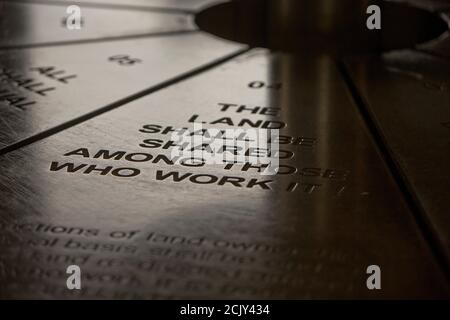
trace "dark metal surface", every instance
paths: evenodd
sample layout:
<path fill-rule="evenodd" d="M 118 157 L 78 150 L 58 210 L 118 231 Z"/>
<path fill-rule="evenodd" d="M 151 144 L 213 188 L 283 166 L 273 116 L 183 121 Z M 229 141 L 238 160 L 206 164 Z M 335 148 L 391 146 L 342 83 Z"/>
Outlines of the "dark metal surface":
<path fill-rule="evenodd" d="M 379 53 L 390 50 L 409 48 L 436 38 L 448 30 L 447 23 L 436 13 L 413 6 L 395 2 L 379 0 L 362 0 L 358 1 L 350 0 L 304 0 L 300 1 L 292 0 L 279 1 L 275 0 L 246 0 L 226 2 L 207 9 L 196 15 L 196 22 L 201 29 L 224 38 L 258 47 L 269 48 L 273 50 L 293 52 L 325 53 L 335 56 L 346 56 L 357 53 Z M 369 5 L 377 5 L 382 13 L 382 28 L 375 30 L 365 27 L 367 18 L 367 9 Z M 405 20 L 408 23 L 398 23 Z"/>
<path fill-rule="evenodd" d="M 450 60 L 450 32 L 448 31 L 439 37 L 426 43 L 417 46 L 417 50 L 418 49 L 422 51 L 427 52 L 438 57 L 448 60 Z M 440 14 L 443 19 L 450 25 L 450 11 L 444 11 L 440 13 Z"/>
<path fill-rule="evenodd" d="M 448 60 L 450 59 L 450 34 L 446 33 L 436 40 L 428 43 L 419 47 L 421 51 L 427 52 L 438 57 Z"/>
<path fill-rule="evenodd" d="M 187 14 L 130 10 L 120 10 L 90 7 L 82 8 L 82 25 L 80 30 L 69 30 L 66 26 L 65 19 L 68 15 L 65 6 L 1 1 L 0 6 L 0 48 L 38 45 L 91 40 L 104 40 L 126 36 L 134 36 L 165 33 L 184 31 L 196 29 L 192 21 L 192 16 Z"/>
<path fill-rule="evenodd" d="M 447 285 L 394 181 L 389 174 L 354 105 L 335 64 L 330 59 L 270 54 L 256 50 L 220 67 L 133 102 L 34 144 L 2 156 L 0 176 L 3 247 L 2 297 L 86 297 L 90 298 L 117 297 L 245 298 L 400 298 L 443 297 L 448 294 Z M 170 150 L 146 148 L 144 140 L 154 138 L 168 141 L 169 135 L 148 133 L 143 126 L 153 124 L 174 128 L 189 127 L 188 119 L 196 113 L 207 127 L 230 128 L 223 124 L 210 125 L 216 119 L 229 116 L 236 123 L 242 119 L 282 121 L 288 125 L 280 134 L 303 138 L 301 144 L 279 146 L 295 153 L 294 158 L 281 163 L 296 167 L 296 173 L 288 175 L 262 176 L 254 169 L 244 172 L 238 165 L 226 171 L 222 165 L 208 165 L 198 168 L 160 163 L 94 158 L 99 149 L 130 153 L 169 154 Z M 158 171 L 171 172 L 240 177 L 246 180 L 239 186 L 229 183 L 198 184 L 188 178 L 180 182 L 156 179 Z M 51 171 L 51 162 L 97 165 L 96 169 L 108 167 L 140 169 L 140 174 L 130 179 L 96 171 L 68 173 L 65 169 Z M 74 293 L 66 290 L 64 269 L 68 261 L 75 261 L 84 271 L 84 290 Z M 232 111 L 221 112 L 219 102 L 281 108 L 277 117 Z M 383 273 L 383 291 L 379 292 L 366 290 L 366 267 L 373 264 L 381 266 Z M 252 81 L 283 84 L 281 91 L 248 88 Z M 67 153 L 82 148 L 88 149 L 89 154 L 71 154 Z M 250 179 L 261 181 L 273 180 L 265 185 L 251 185 Z M 119 232 L 136 232 L 129 238 L 118 238 Z M 287 191 L 292 182 L 300 183 L 293 192 Z"/>
<path fill-rule="evenodd" d="M 94 0 L 1 1 L 0 46 L 20 46 L 0 50 L 0 298 L 256 298 L 449 298 L 449 276 L 441 256 L 449 253 L 449 174 L 450 86 L 449 39 L 447 35 L 413 50 L 396 51 L 379 56 L 346 58 L 345 68 L 329 57 L 302 53 L 287 54 L 257 48 L 237 57 L 247 46 L 227 41 L 194 29 L 193 13 L 222 0 Z M 169 156 L 172 148 L 154 147 L 169 142 L 173 128 L 191 129 L 193 116 L 207 128 L 248 128 L 272 123 L 283 124 L 281 149 L 292 156 L 281 160 L 284 170 L 276 176 L 261 175 L 256 168 L 215 164 L 196 166 L 170 163 L 160 156 Z M 62 24 L 66 4 L 80 4 L 85 18 L 83 31 L 67 31 Z M 82 290 L 68 291 L 66 268 L 74 263 L 82 269 Z M 367 266 L 377 265 L 381 267 L 382 290 L 367 290 Z M 440 13 L 449 1 L 412 0 L 408 2 Z M 318 16 L 328 12 L 325 0 Z M 155 127 L 166 132 L 151 132 Z"/>
<path fill-rule="evenodd" d="M 423 8 L 429 10 L 439 12 L 443 10 L 450 9 L 450 2 L 447 0 L 390 0 L 388 1 L 393 1 L 401 3 L 407 3 L 411 5 Z"/>
<path fill-rule="evenodd" d="M 349 64 L 353 80 L 362 95 L 368 109 L 400 170 L 405 177 L 413 193 L 418 199 L 419 205 L 423 207 L 432 229 L 436 231 L 447 253 L 450 248 L 450 217 L 449 213 L 450 201 L 448 193 L 450 189 L 450 180 L 448 174 L 450 159 L 450 126 L 450 89 L 449 84 L 450 76 L 450 62 L 434 57 L 429 54 L 410 51 L 387 53 L 381 58 L 373 57 L 350 62 Z"/>
<path fill-rule="evenodd" d="M 202 32 L 195 32 L 177 35 L 143 38 L 106 42 L 14 50 L 0 51 L 1 78 L 0 113 L 3 129 L 0 133 L 0 149 L 86 114 L 177 77 L 215 60 L 239 51 L 244 46 L 217 39 Z"/>

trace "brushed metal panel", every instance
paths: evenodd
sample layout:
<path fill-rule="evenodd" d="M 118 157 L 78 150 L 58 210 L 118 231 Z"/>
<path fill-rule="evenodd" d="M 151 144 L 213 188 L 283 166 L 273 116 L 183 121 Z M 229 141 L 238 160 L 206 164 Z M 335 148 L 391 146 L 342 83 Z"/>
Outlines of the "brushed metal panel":
<path fill-rule="evenodd" d="M 57 3 L 61 3 L 74 4 L 94 6 L 101 5 L 99 6 L 111 5 L 131 7 L 139 7 L 152 9 L 156 9 L 160 8 L 165 9 L 174 9 L 192 11 L 198 11 L 205 7 L 221 2 L 228 1 L 226 0 L 97 0 L 93 1 L 89 0 L 77 0 L 73 1 L 69 0 L 42 0 L 45 1 L 51 1 Z M 29 0 L 26 2 L 43 2 L 40 0 Z"/>
<path fill-rule="evenodd" d="M 2 252 L 1 297 L 13 298 L 263 298 L 393 298 L 448 297 L 448 283 L 435 261 L 396 185 L 370 137 L 334 62 L 327 58 L 270 54 L 264 50 L 254 50 L 223 65 L 135 101 L 33 144 L 1 156 L 0 200 Z M 208 128 L 235 128 L 246 118 L 241 128 L 249 128 L 248 120 L 260 125 L 268 120 L 286 123 L 280 134 L 293 137 L 290 144 L 281 144 L 279 148 L 295 152 L 294 157 L 280 162 L 296 169 L 296 173 L 262 177 L 255 168 L 246 171 L 238 164 L 227 170 L 221 165 L 194 167 L 154 162 L 157 155 L 169 155 L 170 149 L 150 148 L 147 139 L 169 140 L 169 134 L 151 133 L 149 125 L 192 129 L 188 121 L 194 114 Z M 72 263 L 81 266 L 83 290 L 75 292 L 67 290 L 65 268 Z M 380 265 L 382 274 L 382 290 L 368 290 L 366 268 L 372 264 Z M 153 158 L 142 156 L 94 157 L 99 151 L 152 154 Z M 129 178 L 111 174 L 121 168 L 139 169 L 139 174 Z M 181 175 L 192 174 L 177 182 L 161 176 L 166 172 L 177 172 Z M 80 168 L 71 173 L 56 167 L 69 162 Z M 261 108 L 277 108 L 269 115 Z M 118 88 L 109 84 L 108 93 L 113 93 Z M 224 109 L 220 103 L 237 105 Z M 212 124 L 216 119 L 224 119 L 221 124 Z M 109 167 L 104 173 L 93 170 Z"/>
<path fill-rule="evenodd" d="M 66 7 L 61 5 L 52 5 L 25 3 L 0 2 L 0 48 L 45 44 L 52 44 L 66 42 L 107 39 L 128 36 L 133 36 L 195 30 L 196 28 L 192 20 L 192 16 L 188 14 L 129 10 L 121 10 L 87 7 L 81 9 L 82 25 L 80 30 L 71 30 L 66 27 L 65 19 L 67 18 Z"/>
<path fill-rule="evenodd" d="M 196 32 L 170 36 L 141 38 L 107 42 L 0 51 L 0 118 L 3 126 L 0 132 L 0 148 L 4 147 L 111 104 L 200 67 L 241 50 L 243 46 L 218 39 L 201 32 Z"/>

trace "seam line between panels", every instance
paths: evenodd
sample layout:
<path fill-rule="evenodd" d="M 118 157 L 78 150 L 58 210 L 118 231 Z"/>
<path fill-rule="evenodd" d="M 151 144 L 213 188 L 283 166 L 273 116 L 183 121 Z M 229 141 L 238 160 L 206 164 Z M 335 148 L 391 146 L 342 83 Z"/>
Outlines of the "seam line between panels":
<path fill-rule="evenodd" d="M 28 49 L 41 47 L 62 46 L 75 45 L 91 43 L 100 43 L 105 42 L 126 40 L 130 39 L 134 39 L 160 37 L 176 36 L 177 35 L 189 33 L 199 32 L 199 29 L 193 29 L 191 30 L 185 30 L 162 32 L 158 32 L 145 34 L 129 35 L 120 36 L 112 37 L 106 37 L 98 39 L 85 39 L 65 41 L 52 42 L 48 42 L 33 44 L 15 45 L 9 46 L 0 46 L 0 50 Z"/>
<path fill-rule="evenodd" d="M 0 146 L 0 156 L 10 152 L 31 144 L 84 122 L 88 120 L 129 103 L 140 98 L 171 86 L 177 83 L 181 82 L 215 67 L 249 51 L 249 48 L 244 48 L 210 62 L 206 64 L 193 69 L 168 80 L 162 82 L 156 85 L 136 93 L 85 114 L 41 132 L 1 148 Z"/>
<path fill-rule="evenodd" d="M 364 100 L 356 86 L 353 82 L 350 74 L 344 62 L 342 61 L 337 61 L 337 65 L 346 86 L 353 101 L 363 120 L 363 121 L 387 167 L 388 171 L 400 190 L 408 207 L 411 211 L 415 222 L 421 235 L 424 239 L 432 254 L 443 273 L 447 281 L 447 289 L 449 289 L 450 277 L 450 270 L 449 259 L 444 245 L 439 238 L 436 231 L 426 214 L 426 212 L 412 189 L 400 166 L 393 156 L 391 151 L 377 124 L 376 124 L 367 108 Z"/>

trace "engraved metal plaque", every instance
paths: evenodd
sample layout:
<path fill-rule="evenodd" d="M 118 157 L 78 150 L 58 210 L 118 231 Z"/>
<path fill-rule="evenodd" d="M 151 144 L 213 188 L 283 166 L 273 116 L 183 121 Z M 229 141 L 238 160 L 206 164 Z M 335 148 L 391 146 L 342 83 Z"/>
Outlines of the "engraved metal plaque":
<path fill-rule="evenodd" d="M 239 51 L 244 46 L 220 40 L 201 32 L 195 32 L 177 35 L 143 38 L 106 42 L 2 51 L 0 55 L 1 74 L 0 93 L 0 118 L 4 126 L 0 133 L 0 147 L 3 148 L 54 127 L 102 108 L 110 108 L 110 104 L 125 100 L 130 96 L 138 94 L 166 81 L 172 80 L 209 63 Z"/>
<path fill-rule="evenodd" d="M 450 297 L 449 269 L 449 217 L 450 49 L 448 32 L 436 39 L 446 28 L 439 15 L 448 21 L 450 4 L 442 0 L 394 0 L 411 5 L 406 10 L 394 3 L 388 16 L 390 29 L 381 38 L 389 46 L 375 46 L 355 28 L 364 23 L 368 1 L 337 7 L 333 1 L 259 1 L 247 1 L 242 12 L 227 4 L 205 10 L 226 0 L 24 0 L 0 2 L 0 232 L 0 298 L 79 299 L 284 299 L 313 298 L 406 299 Z M 68 31 L 66 6 L 74 4 L 82 7 L 82 29 Z M 69 264 L 81 267 L 81 290 L 70 290 L 66 283 Z M 190 147 L 207 155 L 218 140 L 223 161 L 208 162 L 187 151 Z M 381 268 L 381 290 L 372 290 L 368 281 L 370 266 Z M 266 156 L 277 158 L 274 173 L 258 161 Z M 310 35 L 298 46 L 296 29 Z M 262 132 L 262 147 L 249 144 Z M 412 23 L 395 29 L 396 21 Z M 396 50 L 381 54 L 378 49 Z"/>
<path fill-rule="evenodd" d="M 406 298 L 446 296 L 446 283 L 393 179 L 388 172 L 367 131 L 335 64 L 329 59 L 270 54 L 262 50 L 255 50 L 222 66 L 135 101 L 29 146 L 2 156 L 1 190 L 2 238 L 9 249 L 2 253 L 4 268 L 2 283 L 3 297 L 170 298 L 302 298 L 399 297 Z M 256 167 L 243 164 L 215 164 L 199 166 L 189 162 L 171 163 L 167 159 L 172 149 L 171 134 L 182 128 L 193 131 L 193 120 L 209 128 L 249 128 L 280 127 L 280 148 L 286 155 L 276 176 L 263 176 Z M 84 289 L 76 293 L 64 289 L 64 268 L 69 261 L 80 266 L 85 274 Z M 383 294 L 366 289 L 366 267 L 373 264 L 382 265 L 384 281 Z"/>

